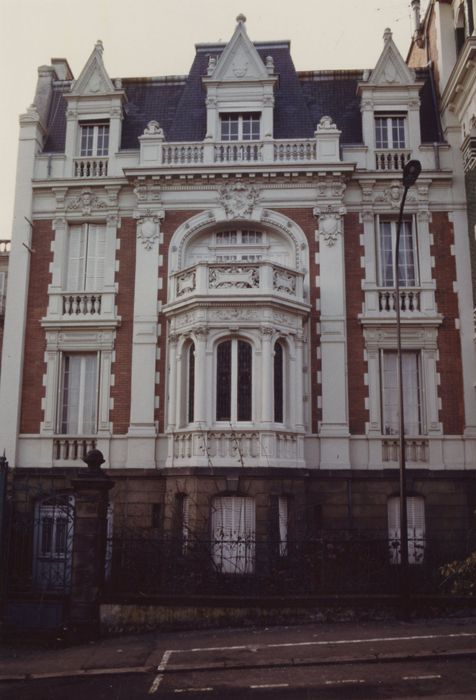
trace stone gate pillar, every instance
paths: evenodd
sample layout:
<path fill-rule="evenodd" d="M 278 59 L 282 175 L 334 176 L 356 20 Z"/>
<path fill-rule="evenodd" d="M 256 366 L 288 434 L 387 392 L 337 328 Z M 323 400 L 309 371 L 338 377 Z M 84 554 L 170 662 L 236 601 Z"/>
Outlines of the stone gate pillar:
<path fill-rule="evenodd" d="M 72 565 L 70 612 L 70 623 L 77 631 L 92 632 L 99 631 L 99 599 L 104 585 L 107 531 L 108 493 L 115 483 L 100 469 L 105 460 L 100 450 L 91 450 L 84 459 L 89 468 L 72 481 L 75 498 L 75 511 Z"/>

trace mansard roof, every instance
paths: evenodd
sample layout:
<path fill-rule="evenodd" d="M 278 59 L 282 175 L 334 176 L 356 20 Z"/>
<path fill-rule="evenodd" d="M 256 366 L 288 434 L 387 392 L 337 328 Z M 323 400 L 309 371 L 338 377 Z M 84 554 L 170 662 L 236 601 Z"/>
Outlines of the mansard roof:
<path fill-rule="evenodd" d="M 364 70 L 315 71 L 299 72 L 295 69 L 290 52 L 289 41 L 254 43 L 255 47 L 264 63 L 268 55 L 272 57 L 278 79 L 275 91 L 274 126 L 274 137 L 278 139 L 311 138 L 322 116 L 329 114 L 342 132 L 341 143 L 346 144 L 362 143 L 362 127 L 359 97 L 356 92 L 358 83 L 363 79 Z M 167 141 L 202 141 L 206 134 L 206 119 L 205 90 L 202 80 L 207 74 L 209 56 L 218 58 L 225 48 L 226 44 L 201 44 L 196 46 L 196 54 L 188 75 L 153 78 L 122 78 L 122 87 L 127 97 L 122 128 L 121 149 L 139 149 L 138 139 L 151 119 L 159 121 Z M 58 80 L 53 86 L 53 96 L 50 107 L 44 152 L 63 152 L 66 128 L 66 101 L 63 94 L 70 92 L 71 82 Z M 431 94 L 428 69 L 416 70 L 417 79 L 423 81 L 421 92 L 421 125 L 423 142 L 437 142 L 436 113 Z"/>

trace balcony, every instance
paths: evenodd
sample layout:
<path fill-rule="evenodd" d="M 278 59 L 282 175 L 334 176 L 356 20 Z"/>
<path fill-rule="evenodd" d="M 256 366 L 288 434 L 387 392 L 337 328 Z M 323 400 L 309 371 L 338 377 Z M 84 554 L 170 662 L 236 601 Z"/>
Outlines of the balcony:
<path fill-rule="evenodd" d="M 408 463 L 428 463 L 429 459 L 429 440 L 426 438 L 405 438 L 405 461 Z M 399 438 L 384 438 L 382 441 L 382 461 L 386 463 L 391 462 L 398 463 L 399 459 Z"/>
<path fill-rule="evenodd" d="M 418 289 L 405 288 L 400 290 L 399 296 L 400 298 L 400 312 L 409 312 L 411 313 L 420 311 L 420 290 Z M 379 304 L 379 311 L 384 312 L 396 312 L 396 307 L 397 301 L 396 290 L 385 288 L 378 290 Z"/>
<path fill-rule="evenodd" d="M 375 169 L 379 171 L 388 171 L 401 172 L 406 163 L 411 159 L 411 150 L 407 149 L 383 149 L 375 151 Z"/>
<path fill-rule="evenodd" d="M 201 296 L 214 297 L 233 294 L 246 296 L 259 295 L 273 295 L 290 301 L 299 302 L 304 302 L 303 282 L 304 274 L 269 261 L 262 261 L 253 263 L 237 262 L 200 263 L 172 275 L 170 290 L 170 302 L 177 302 L 185 300 L 193 296 Z"/>
<path fill-rule="evenodd" d="M 199 142 L 170 142 L 160 141 L 154 151 L 155 165 L 174 166 L 180 166 L 209 165 L 254 163 L 283 164 L 316 163 L 318 150 L 317 139 L 278 140 L 269 139 L 261 141 L 243 141 L 215 142 L 209 141 Z M 149 151 L 145 158 L 145 150 L 141 157 L 141 162 L 150 162 L 151 158 Z M 84 165 L 81 172 L 86 172 Z M 88 176 L 79 174 L 75 176 Z"/>
<path fill-rule="evenodd" d="M 49 294 L 49 301 L 47 314 L 42 323 L 47 326 L 61 325 L 65 326 L 88 325 L 92 323 L 104 325 L 117 325 L 118 321 L 115 304 L 115 291 L 104 291 L 94 292 L 60 291 L 56 288 L 51 288 Z"/>
<path fill-rule="evenodd" d="M 200 464 L 207 466 L 287 466 L 304 467 L 303 452 L 304 436 L 299 433 L 271 431 L 222 429 L 224 430 L 185 430 L 181 432 L 177 432 L 169 436 L 169 451 L 168 466 L 188 466 Z"/>

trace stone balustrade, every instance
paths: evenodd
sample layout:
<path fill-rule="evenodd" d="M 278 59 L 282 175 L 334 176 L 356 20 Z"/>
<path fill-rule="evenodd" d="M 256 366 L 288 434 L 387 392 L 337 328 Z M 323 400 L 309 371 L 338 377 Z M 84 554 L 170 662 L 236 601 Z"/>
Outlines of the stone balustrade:
<path fill-rule="evenodd" d="M 170 437 L 169 466 L 188 466 L 199 462 L 204 465 L 213 466 L 277 466 L 281 464 L 287 466 L 303 466 L 303 436 L 297 433 L 286 431 L 235 430 L 231 428 L 220 430 L 186 430 L 174 433 Z"/>
<path fill-rule="evenodd" d="M 101 294 L 82 293 L 80 294 L 67 294 L 63 295 L 63 315 L 75 317 L 76 316 L 99 316 L 101 313 Z"/>
<path fill-rule="evenodd" d="M 405 164 L 411 157 L 411 151 L 407 149 L 384 149 L 375 151 L 375 168 L 379 171 L 402 171 Z"/>
<path fill-rule="evenodd" d="M 83 178 L 106 177 L 108 174 L 108 157 L 83 157 L 74 159 L 74 177 L 79 178 Z"/>
<path fill-rule="evenodd" d="M 83 459 L 89 451 L 96 448 L 96 439 L 92 437 L 65 436 L 67 435 L 59 437 L 53 439 L 53 461 L 73 461 L 82 462 Z"/>
<path fill-rule="evenodd" d="M 210 296 L 228 294 L 231 290 L 235 294 L 270 294 L 288 298 L 298 301 L 303 301 L 303 273 L 269 261 L 261 261 L 253 263 L 236 261 L 213 263 L 200 262 L 193 266 L 174 274 L 172 282 L 172 300 L 178 301 L 193 295 L 205 295 Z"/>
<path fill-rule="evenodd" d="M 405 458 L 406 462 L 421 463 L 427 463 L 429 459 L 429 443 L 428 439 L 422 438 L 405 438 Z M 384 438 L 382 441 L 382 462 L 399 462 L 399 438 Z"/>
<path fill-rule="evenodd" d="M 11 249 L 11 240 L 7 239 L 4 239 L 0 240 L 0 255 L 7 255 L 10 253 Z"/>
<path fill-rule="evenodd" d="M 400 289 L 400 310 L 403 312 L 415 312 L 420 311 L 420 291 L 416 289 L 404 288 L 406 289 Z M 396 290 L 384 288 L 379 290 L 379 310 L 385 312 L 396 312 Z"/>

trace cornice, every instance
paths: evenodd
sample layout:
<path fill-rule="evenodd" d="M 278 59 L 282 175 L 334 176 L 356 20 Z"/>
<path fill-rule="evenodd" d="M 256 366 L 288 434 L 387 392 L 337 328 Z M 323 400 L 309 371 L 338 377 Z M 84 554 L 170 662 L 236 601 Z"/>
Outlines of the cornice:
<path fill-rule="evenodd" d="M 462 99 L 468 97 L 468 92 L 463 86 L 471 81 L 474 84 L 476 73 L 476 36 L 472 36 L 467 38 L 462 50 L 454 66 L 444 90 L 441 100 L 442 112 L 446 109 L 456 112 Z"/>

